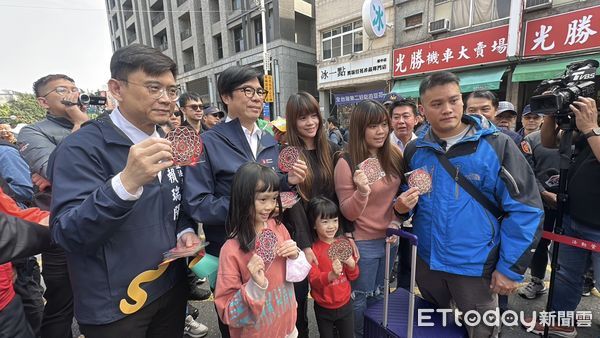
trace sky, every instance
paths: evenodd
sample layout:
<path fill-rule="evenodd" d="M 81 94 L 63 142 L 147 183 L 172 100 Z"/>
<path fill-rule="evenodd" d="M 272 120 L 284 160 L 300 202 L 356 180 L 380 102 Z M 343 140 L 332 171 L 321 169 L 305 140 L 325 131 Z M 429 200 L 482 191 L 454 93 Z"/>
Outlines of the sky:
<path fill-rule="evenodd" d="M 109 64 L 112 53 L 105 0 L 0 0 L 0 88 L 22 92 L 32 93 L 32 83 L 39 78 L 52 73 L 63 73 L 73 78 L 79 88 L 89 91 L 106 88 L 106 83 L 110 77 Z"/>

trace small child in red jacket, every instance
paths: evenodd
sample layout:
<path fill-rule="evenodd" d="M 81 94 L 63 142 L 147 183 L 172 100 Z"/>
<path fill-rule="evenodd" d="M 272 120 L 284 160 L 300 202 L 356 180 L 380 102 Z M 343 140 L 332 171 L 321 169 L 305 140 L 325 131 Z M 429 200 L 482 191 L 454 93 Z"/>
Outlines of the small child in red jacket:
<path fill-rule="evenodd" d="M 338 258 L 331 260 L 328 253 L 330 246 L 335 242 L 338 231 L 338 208 L 334 202 L 324 197 L 316 197 L 310 200 L 307 211 L 308 224 L 312 224 L 318 238 L 313 245 L 312 249 L 318 261 L 318 265 L 313 264 L 309 274 L 309 280 L 311 288 L 311 295 L 314 300 L 314 309 L 320 337 L 334 337 L 334 327 L 341 337 L 354 337 L 354 323 L 350 281 L 357 279 L 359 275 L 359 269 L 355 259 L 352 255 L 342 263 Z"/>

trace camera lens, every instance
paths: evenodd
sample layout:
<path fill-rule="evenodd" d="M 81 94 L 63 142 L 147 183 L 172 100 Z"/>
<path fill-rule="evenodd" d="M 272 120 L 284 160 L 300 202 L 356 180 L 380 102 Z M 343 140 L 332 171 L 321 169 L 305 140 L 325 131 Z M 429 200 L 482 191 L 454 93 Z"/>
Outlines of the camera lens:
<path fill-rule="evenodd" d="M 90 100 L 90 96 L 87 94 L 81 94 L 79 98 L 80 103 L 83 104 L 89 104 Z"/>

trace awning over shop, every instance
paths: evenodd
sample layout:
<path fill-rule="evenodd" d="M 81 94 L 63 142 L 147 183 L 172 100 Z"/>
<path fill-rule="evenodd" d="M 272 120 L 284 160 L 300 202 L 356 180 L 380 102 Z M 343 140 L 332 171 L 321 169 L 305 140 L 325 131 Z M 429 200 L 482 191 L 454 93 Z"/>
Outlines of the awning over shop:
<path fill-rule="evenodd" d="M 406 98 L 412 97 L 413 98 L 419 98 L 419 87 L 423 77 L 416 78 L 405 80 L 400 80 L 395 82 L 391 92 L 399 93 L 402 96 Z"/>
<path fill-rule="evenodd" d="M 460 78 L 461 92 L 465 93 L 477 90 L 498 90 L 504 73 L 506 71 L 506 67 L 496 67 L 494 68 L 485 68 L 474 70 L 459 72 L 454 73 Z M 418 97 L 420 83 L 423 77 L 413 79 L 396 81 L 391 91 L 396 92 L 405 97 Z"/>
<path fill-rule="evenodd" d="M 566 69 L 566 66 L 572 62 L 577 61 L 581 61 L 589 59 L 592 59 L 600 61 L 600 53 L 592 55 L 560 59 L 548 61 L 544 61 L 533 63 L 517 65 L 512 75 L 512 81 L 516 82 L 537 81 L 557 78 L 563 75 Z M 597 75 L 600 74 L 600 67 L 597 71 Z"/>

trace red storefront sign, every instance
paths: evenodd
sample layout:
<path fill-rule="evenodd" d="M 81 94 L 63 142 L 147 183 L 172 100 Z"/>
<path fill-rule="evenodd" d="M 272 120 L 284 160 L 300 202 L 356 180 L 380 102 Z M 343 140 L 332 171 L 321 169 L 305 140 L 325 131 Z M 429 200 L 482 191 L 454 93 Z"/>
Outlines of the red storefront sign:
<path fill-rule="evenodd" d="M 395 49 L 393 53 L 393 76 L 398 77 L 434 71 L 498 62 L 506 60 L 506 50 L 508 46 L 508 25 L 499 27 L 428 42 L 407 47 Z"/>
<path fill-rule="evenodd" d="M 561 53 L 583 50 L 600 47 L 600 6 L 597 6 L 568 13 L 527 21 L 526 26 L 524 48 L 524 56 L 530 56 L 551 55 Z"/>

